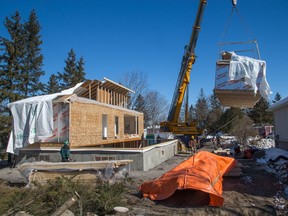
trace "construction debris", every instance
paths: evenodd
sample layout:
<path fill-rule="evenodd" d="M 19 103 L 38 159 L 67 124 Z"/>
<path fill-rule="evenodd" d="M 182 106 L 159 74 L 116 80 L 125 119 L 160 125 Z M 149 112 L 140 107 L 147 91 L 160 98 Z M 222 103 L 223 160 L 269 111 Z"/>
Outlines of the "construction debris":
<path fill-rule="evenodd" d="M 117 173 L 124 169 L 130 169 L 126 167 L 133 161 L 131 160 L 116 160 L 114 161 L 97 161 L 77 162 L 57 163 L 45 162 L 41 162 L 25 163 L 19 166 L 18 168 L 22 176 L 23 176 L 29 181 L 28 186 L 33 182 L 37 182 L 41 184 L 46 184 L 50 180 L 56 179 L 56 178 L 61 176 L 71 178 L 76 181 L 87 183 L 96 183 L 97 180 L 108 179 Z"/>

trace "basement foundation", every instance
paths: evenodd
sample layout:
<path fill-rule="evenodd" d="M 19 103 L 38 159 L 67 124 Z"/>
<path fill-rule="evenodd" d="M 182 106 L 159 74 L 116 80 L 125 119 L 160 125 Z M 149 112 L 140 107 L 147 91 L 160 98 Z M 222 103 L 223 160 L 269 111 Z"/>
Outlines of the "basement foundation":
<path fill-rule="evenodd" d="M 147 171 L 167 160 L 173 156 L 178 152 L 177 146 L 178 144 L 178 140 L 170 140 L 159 143 L 151 145 L 144 147 L 133 148 L 129 147 L 128 148 L 114 147 L 100 146 L 102 147 L 91 147 L 71 148 L 71 160 L 79 162 L 90 161 L 117 160 L 134 160 L 129 165 L 128 169 L 131 171 Z M 61 162 L 60 151 L 60 147 L 45 147 L 37 146 L 33 147 L 31 146 L 24 148 L 20 149 L 19 154 L 15 159 L 16 164 L 21 164 L 27 162 L 41 161 L 52 162 Z"/>

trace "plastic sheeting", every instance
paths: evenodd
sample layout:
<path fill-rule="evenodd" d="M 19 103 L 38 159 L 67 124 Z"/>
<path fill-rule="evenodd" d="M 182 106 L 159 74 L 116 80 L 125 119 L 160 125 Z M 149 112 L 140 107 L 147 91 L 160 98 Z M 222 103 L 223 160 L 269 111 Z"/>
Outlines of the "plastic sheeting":
<path fill-rule="evenodd" d="M 21 100 L 8 104 L 13 116 L 13 125 L 8 144 L 6 151 L 13 154 L 19 154 L 18 149 L 22 148 L 28 145 L 36 142 L 48 137 L 52 135 L 53 129 L 53 109 L 52 100 L 56 98 L 57 96 L 73 94 L 73 92 L 83 83 L 78 83 L 75 87 L 68 89 L 58 93 L 47 95 L 33 97 Z"/>
<path fill-rule="evenodd" d="M 270 94 L 272 94 L 270 87 L 266 79 L 266 62 L 261 60 L 257 60 L 249 57 L 241 56 L 237 55 L 233 52 L 231 52 L 232 56 L 231 57 L 229 72 L 229 76 L 230 80 L 238 80 L 242 78 L 244 78 L 245 82 L 249 85 L 251 85 L 254 90 L 255 95 L 258 89 L 256 83 L 259 74 L 261 70 L 263 74 L 260 84 L 259 91 L 261 96 L 267 100 Z"/>
<path fill-rule="evenodd" d="M 221 66 L 221 59 L 219 62 L 219 68 L 217 68 L 216 75 L 215 89 L 224 90 L 253 90 L 255 95 L 259 89 L 259 91 L 261 96 L 267 100 L 270 94 L 272 94 L 271 90 L 266 78 L 266 61 L 259 60 L 244 56 L 240 56 L 232 52 L 228 52 L 231 57 L 228 61 L 222 61 L 223 62 L 229 62 L 227 66 L 229 66 L 228 73 L 226 72 L 227 68 L 225 65 Z"/>
<path fill-rule="evenodd" d="M 205 192 L 203 193 L 210 196 L 207 205 L 214 206 L 223 206 L 224 199 L 222 196 L 222 187 L 223 175 L 231 169 L 236 165 L 236 160 L 233 158 L 215 155 L 215 154 L 205 151 L 201 151 L 196 154 L 180 164 L 157 179 L 143 183 L 140 187 L 140 190 L 145 198 L 149 198 L 152 200 L 164 200 L 170 197 L 179 190 L 187 190 L 189 197 L 189 192 L 191 195 L 191 200 L 195 194 L 193 191 Z M 201 199 L 201 197 L 195 197 L 195 199 Z M 204 194 L 202 193 L 195 193 L 198 194 Z"/>

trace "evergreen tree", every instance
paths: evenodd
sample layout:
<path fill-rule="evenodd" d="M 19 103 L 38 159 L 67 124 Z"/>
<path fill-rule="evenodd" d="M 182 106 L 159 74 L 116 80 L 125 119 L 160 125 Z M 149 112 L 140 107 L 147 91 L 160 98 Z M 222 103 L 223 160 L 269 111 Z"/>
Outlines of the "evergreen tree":
<path fill-rule="evenodd" d="M 8 103 L 13 102 L 22 98 L 22 96 L 18 89 L 20 84 L 20 78 L 21 63 L 20 61 L 23 56 L 24 45 L 23 42 L 23 26 L 21 23 L 21 19 L 20 15 L 17 10 L 14 15 L 12 15 L 10 20 L 7 16 L 4 23 L 4 25 L 9 33 L 10 39 L 2 37 L 0 39 L 0 143 L 3 148 L 6 148 L 8 141 L 12 123 L 12 117 L 10 111 L 7 106 Z"/>
<path fill-rule="evenodd" d="M 219 124 L 219 121 L 223 113 L 224 112 L 219 100 L 214 92 L 209 98 L 209 110 L 207 123 L 207 127 L 208 131 L 214 131 L 221 126 L 216 123 L 218 122 Z"/>
<path fill-rule="evenodd" d="M 281 100 L 282 99 L 281 95 L 277 92 L 275 95 L 274 100 L 272 102 L 273 104 L 276 103 L 276 102 Z"/>
<path fill-rule="evenodd" d="M 45 84 L 45 93 L 48 94 L 56 93 L 61 91 L 61 88 L 59 83 L 59 79 L 56 75 L 52 74 L 49 78 L 49 80 L 47 84 L 46 86 Z"/>
<path fill-rule="evenodd" d="M 42 70 L 43 62 L 43 55 L 41 54 L 41 50 L 40 46 L 42 43 L 40 32 L 40 25 L 34 9 L 30 14 L 29 19 L 23 26 L 24 48 L 23 52 L 23 56 L 21 60 L 21 73 L 20 77 L 21 81 L 21 86 L 20 84 L 19 89 L 24 98 L 25 97 L 38 95 L 43 92 L 44 84 L 40 82 L 40 77 L 46 73 Z"/>
<path fill-rule="evenodd" d="M 86 74 L 84 69 L 85 61 L 84 63 L 84 58 L 81 56 L 77 63 L 77 68 L 78 74 L 77 78 L 78 76 L 78 81 L 77 79 L 74 81 L 78 82 L 79 79 L 81 83 L 83 80 L 84 82 Z"/>
<path fill-rule="evenodd" d="M 250 118 L 254 121 L 254 123 L 262 125 L 265 124 L 272 124 L 273 120 L 273 117 L 272 112 L 266 110 L 268 109 L 270 105 L 269 102 L 262 97 L 261 97 L 254 107 L 248 111 L 248 114 Z"/>
<path fill-rule="evenodd" d="M 82 57 L 77 61 L 76 55 L 73 49 L 72 49 L 68 52 L 68 56 L 66 60 L 65 61 L 66 65 L 65 65 L 63 73 L 58 73 L 58 76 L 60 80 L 60 85 L 62 89 L 65 89 L 70 88 L 74 86 L 78 83 L 85 81 L 85 77 L 86 73 L 84 71 L 84 61 Z"/>
<path fill-rule="evenodd" d="M 208 105 L 206 97 L 204 93 L 204 91 L 201 87 L 200 92 L 200 93 L 196 103 L 195 108 L 196 119 L 200 125 L 202 127 L 206 128 L 207 126 L 208 109 Z"/>
<path fill-rule="evenodd" d="M 43 57 L 40 52 L 41 51 L 39 47 L 42 43 L 39 33 L 40 31 L 40 26 L 37 20 L 35 11 L 32 11 L 27 22 L 21 23 L 21 18 L 19 12 L 17 11 L 10 18 L 6 17 L 4 23 L 10 37 L 8 38 L 0 37 L 0 98 L 1 112 L 0 127 L 1 131 L 0 134 L 2 142 L 6 144 L 8 141 L 8 135 L 11 130 L 12 119 L 11 114 L 7 106 L 7 104 L 32 95 L 36 95 L 43 89 L 43 85 L 39 80 L 44 73 L 41 68 Z"/>
<path fill-rule="evenodd" d="M 22 97 L 19 91 L 20 79 L 21 62 L 20 61 L 23 56 L 24 45 L 23 42 L 23 26 L 21 23 L 21 19 L 20 15 L 17 10 L 10 20 L 7 16 L 4 23 L 4 24 L 10 36 L 10 40 L 2 37 L 0 39 L 1 52 L 0 59 L 0 91 L 1 102 L 4 107 L 9 103 L 17 100 L 22 98 Z"/>
<path fill-rule="evenodd" d="M 222 111 L 222 107 L 220 102 L 216 94 L 215 93 L 214 91 L 213 93 L 209 98 L 210 110 L 211 110 L 221 109 Z"/>
<path fill-rule="evenodd" d="M 188 112 L 188 122 L 191 122 L 195 120 L 196 118 L 195 107 L 194 109 L 193 105 L 190 105 Z"/>

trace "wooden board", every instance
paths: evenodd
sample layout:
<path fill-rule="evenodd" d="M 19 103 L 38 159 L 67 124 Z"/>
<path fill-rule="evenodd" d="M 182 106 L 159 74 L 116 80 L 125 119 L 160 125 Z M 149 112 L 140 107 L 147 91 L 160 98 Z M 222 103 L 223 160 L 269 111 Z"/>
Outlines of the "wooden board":
<path fill-rule="evenodd" d="M 83 171 L 63 172 L 53 172 L 39 171 L 31 172 L 28 179 L 29 183 L 37 182 L 38 183 L 42 185 L 44 185 L 50 180 L 57 180 L 55 179 L 60 177 L 67 178 L 68 178 L 75 182 L 96 184 L 101 178 L 101 176 L 97 170 L 90 170 L 88 171 Z"/>
<path fill-rule="evenodd" d="M 33 170 L 50 171 L 62 170 L 64 169 L 73 171 L 74 170 L 84 170 L 93 169 L 95 170 L 100 169 L 104 169 L 108 166 L 110 166 L 113 168 L 118 168 L 118 167 L 126 165 L 132 162 L 132 160 L 112 160 L 110 161 L 96 161 L 76 162 L 61 162 L 57 163 L 47 162 L 40 162 L 24 163 L 18 166 L 19 172 L 23 171 L 27 169 Z"/>
<path fill-rule="evenodd" d="M 256 96 L 252 90 L 224 90 L 214 89 L 214 91 L 222 106 L 226 107 L 230 107 L 249 108 L 253 108 L 254 106 L 260 98 L 260 94 L 258 93 L 257 92 Z"/>

